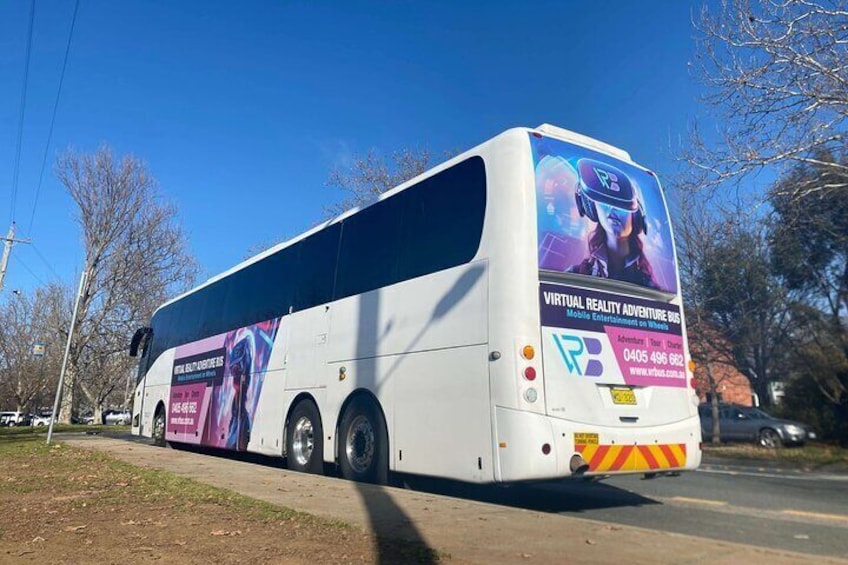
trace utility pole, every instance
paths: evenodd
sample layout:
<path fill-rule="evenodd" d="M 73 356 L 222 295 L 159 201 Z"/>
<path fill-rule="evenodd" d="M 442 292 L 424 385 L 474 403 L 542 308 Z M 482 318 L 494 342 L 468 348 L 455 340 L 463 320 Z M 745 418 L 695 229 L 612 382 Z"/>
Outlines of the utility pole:
<path fill-rule="evenodd" d="M 8 261 L 11 254 L 12 246 L 16 243 L 30 243 L 30 240 L 22 239 L 15 239 L 15 224 L 13 221 L 6 237 L 0 237 L 0 240 L 4 240 L 4 248 L 2 256 L 0 260 L 0 293 L 3 289 L 5 276 L 7 269 Z"/>
<path fill-rule="evenodd" d="M 46 444 L 50 445 L 52 439 L 54 424 L 59 412 L 59 405 L 63 392 L 64 380 L 68 358 L 72 342 L 80 300 L 85 289 L 85 285 L 89 274 L 89 270 L 87 266 L 83 271 L 80 279 L 79 288 L 76 296 L 65 350 L 62 363 L 56 395 L 54 401 L 53 409 L 49 426 Z"/>

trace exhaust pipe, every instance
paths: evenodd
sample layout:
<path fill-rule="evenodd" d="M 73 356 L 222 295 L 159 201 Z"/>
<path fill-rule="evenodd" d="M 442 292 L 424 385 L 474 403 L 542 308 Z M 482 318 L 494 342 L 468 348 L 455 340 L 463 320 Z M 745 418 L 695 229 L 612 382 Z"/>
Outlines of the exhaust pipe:
<path fill-rule="evenodd" d="M 571 457 L 570 462 L 570 469 L 573 474 L 577 475 L 581 475 L 585 473 L 589 470 L 589 465 L 582 456 L 581 454 L 577 453 Z"/>

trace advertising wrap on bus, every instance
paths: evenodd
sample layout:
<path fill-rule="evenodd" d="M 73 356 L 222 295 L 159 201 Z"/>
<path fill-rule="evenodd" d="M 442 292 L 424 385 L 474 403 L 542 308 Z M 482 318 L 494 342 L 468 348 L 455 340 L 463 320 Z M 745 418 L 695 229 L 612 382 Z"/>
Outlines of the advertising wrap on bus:
<path fill-rule="evenodd" d="M 243 450 L 247 447 L 272 348 L 279 324 L 279 319 L 273 319 L 184 345 L 176 348 L 173 366 L 168 411 L 169 440 L 222 448 Z"/>
<path fill-rule="evenodd" d="M 687 446 L 675 436 L 639 436 L 637 430 L 672 424 L 687 419 L 686 355 L 679 307 L 660 301 L 642 299 L 558 284 L 542 283 L 540 287 L 540 301 L 547 410 L 549 415 L 584 425 L 605 426 L 607 433 L 576 434 L 575 447 L 589 462 L 591 472 L 670 468 L 681 466 L 687 461 Z"/>
<path fill-rule="evenodd" d="M 677 281 L 671 233 L 667 211 L 657 179 L 645 170 L 598 152 L 552 138 L 531 136 L 537 199 L 538 239 L 538 261 L 540 270 L 613 279 L 672 294 L 677 293 Z"/>
<path fill-rule="evenodd" d="M 542 332 L 546 347 L 552 345 L 558 353 L 553 360 L 556 368 L 554 374 L 561 372 L 561 366 L 571 375 L 611 385 L 678 387 L 686 387 L 685 359 L 679 307 L 668 304 L 564 286 L 542 283 L 540 293 Z"/>

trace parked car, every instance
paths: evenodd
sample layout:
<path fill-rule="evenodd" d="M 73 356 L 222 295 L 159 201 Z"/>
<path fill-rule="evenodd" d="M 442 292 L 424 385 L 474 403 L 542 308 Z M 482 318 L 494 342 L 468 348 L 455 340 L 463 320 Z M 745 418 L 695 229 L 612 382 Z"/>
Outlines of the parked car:
<path fill-rule="evenodd" d="M 118 410 L 106 410 L 103 414 L 103 425 L 129 425 L 132 417 L 129 411 L 120 409 Z"/>
<path fill-rule="evenodd" d="M 8 427 L 24 425 L 23 424 L 27 415 L 21 412 L 15 412 L 8 411 L 4 412 L 0 412 L 0 426 L 10 426 Z"/>
<path fill-rule="evenodd" d="M 758 408 L 721 404 L 719 408 L 719 418 L 720 436 L 723 442 L 754 442 L 764 447 L 773 448 L 783 446 L 802 445 L 809 440 L 816 439 L 816 434 L 810 426 L 798 422 L 776 418 Z M 711 441 L 713 424 L 712 413 L 712 406 L 708 404 L 702 404 L 699 408 L 703 441 Z"/>
<path fill-rule="evenodd" d="M 83 415 L 79 416 L 73 416 L 70 421 L 74 424 L 92 425 L 94 423 L 94 419 L 93 415 Z"/>
<path fill-rule="evenodd" d="M 37 415 L 32 418 L 31 425 L 34 426 L 49 426 L 52 416 L 51 414 L 40 414 L 42 415 Z"/>

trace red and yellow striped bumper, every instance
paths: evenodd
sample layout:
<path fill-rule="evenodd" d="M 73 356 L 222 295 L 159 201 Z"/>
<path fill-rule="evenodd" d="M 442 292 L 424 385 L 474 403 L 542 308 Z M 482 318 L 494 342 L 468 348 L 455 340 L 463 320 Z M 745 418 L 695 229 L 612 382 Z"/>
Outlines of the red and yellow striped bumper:
<path fill-rule="evenodd" d="M 589 472 L 638 471 L 648 471 L 679 468 L 684 467 L 686 462 L 686 444 L 619 445 L 603 444 L 599 445 L 585 444 L 576 444 L 575 448 L 589 464 Z"/>

